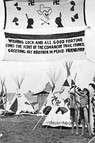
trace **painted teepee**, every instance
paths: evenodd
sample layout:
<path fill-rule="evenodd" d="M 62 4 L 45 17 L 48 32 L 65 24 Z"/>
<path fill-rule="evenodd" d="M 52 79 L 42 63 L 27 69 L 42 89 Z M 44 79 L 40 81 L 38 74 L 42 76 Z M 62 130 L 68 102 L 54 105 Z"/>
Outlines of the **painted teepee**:
<path fill-rule="evenodd" d="M 35 112 L 33 108 L 26 98 L 24 94 L 20 92 L 21 85 L 23 82 L 24 78 L 25 77 L 21 78 L 20 82 L 16 77 L 15 82 L 16 83 L 18 88 L 17 89 L 17 93 L 16 93 L 14 98 L 13 99 L 9 108 L 11 110 L 17 115 L 24 114 L 33 114 Z"/>
<path fill-rule="evenodd" d="M 40 111 L 38 112 L 41 114 L 48 115 L 50 111 L 54 105 L 53 101 L 57 99 L 56 98 L 54 95 L 54 91 L 56 86 L 56 84 L 59 79 L 62 72 L 61 68 L 57 74 L 55 72 L 51 72 L 51 69 L 49 73 L 47 73 L 48 76 L 51 82 L 52 89 L 51 90 L 49 94 L 42 107 Z"/>
<path fill-rule="evenodd" d="M 67 76 L 65 81 L 62 86 L 60 91 L 57 93 L 56 98 L 54 106 L 53 105 L 52 109 L 48 115 L 43 123 L 43 126 L 49 126 L 56 127 L 60 126 L 71 127 L 70 113 L 69 106 L 70 99 L 69 98 L 69 92 L 71 85 L 72 83 L 73 85 L 73 80 L 71 78 L 71 70 L 72 62 L 66 62 L 65 64 L 65 68 L 67 72 Z"/>
<path fill-rule="evenodd" d="M 0 94 L 0 114 L 1 114 L 5 111 L 5 107 L 6 101 L 5 100 L 6 96 L 5 89 L 5 78 L 3 79 L 0 78 L 0 84 L 1 82 L 0 87 L 1 85 Z"/>
<path fill-rule="evenodd" d="M 69 97 L 69 95 L 68 92 L 71 86 L 72 86 L 73 81 L 71 76 L 71 68 L 73 63 L 72 61 L 67 61 L 67 62 L 65 62 L 65 64 L 63 64 L 67 73 L 67 77 L 66 77 L 66 80 L 64 81 L 63 86 L 65 87 L 64 97 L 66 92 L 66 98 Z M 65 97 L 64 98 L 65 98 Z"/>

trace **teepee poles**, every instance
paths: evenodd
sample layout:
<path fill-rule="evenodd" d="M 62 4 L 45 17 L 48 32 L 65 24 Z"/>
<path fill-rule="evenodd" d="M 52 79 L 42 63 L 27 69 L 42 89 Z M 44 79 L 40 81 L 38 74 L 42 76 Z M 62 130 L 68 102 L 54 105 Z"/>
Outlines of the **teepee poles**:
<path fill-rule="evenodd" d="M 74 61 L 69 61 L 67 62 L 66 60 L 65 65 L 63 64 L 64 65 L 67 72 L 67 76 L 68 78 L 71 74 L 71 70 L 70 72 L 73 62 Z"/>
<path fill-rule="evenodd" d="M 42 116 L 38 121 L 37 123 L 32 130 L 33 131 L 34 131 L 42 119 L 44 117 Z"/>
<path fill-rule="evenodd" d="M 42 116 L 38 121 L 37 123 L 32 130 L 33 131 L 34 131 L 42 119 L 44 117 Z M 46 113 L 48 109 L 48 107 L 45 112 Z"/>
<path fill-rule="evenodd" d="M 52 72 L 51 69 L 49 73 L 47 73 L 47 74 L 50 79 L 51 82 L 53 86 L 52 89 L 52 93 L 54 91 L 55 87 L 56 84 L 59 79 L 62 72 L 62 70 L 61 68 L 56 76 L 56 72 Z"/>
<path fill-rule="evenodd" d="M 2 81 L 1 77 L 0 80 L 1 86 L 0 97 L 3 97 L 4 91 L 5 77 Z"/>
<path fill-rule="evenodd" d="M 18 77 L 13 77 L 13 79 L 17 86 L 17 92 L 18 94 L 21 88 L 21 86 L 24 80 L 24 76 L 20 79 L 16 78 Z"/>
<path fill-rule="evenodd" d="M 5 76 L 4 79 L 1 79 L 0 77 L 1 89 L 0 94 L 1 102 L 0 106 L 3 106 L 5 110 L 5 106 L 4 106 L 7 102 L 7 89 L 5 85 Z"/>

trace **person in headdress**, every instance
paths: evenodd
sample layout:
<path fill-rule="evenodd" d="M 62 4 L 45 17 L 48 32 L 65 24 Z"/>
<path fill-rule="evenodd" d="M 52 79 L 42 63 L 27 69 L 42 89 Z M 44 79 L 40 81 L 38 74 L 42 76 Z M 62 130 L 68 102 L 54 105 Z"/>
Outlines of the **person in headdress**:
<path fill-rule="evenodd" d="M 35 23 L 34 22 L 33 18 L 29 18 L 28 21 L 27 29 L 28 28 L 33 28 L 33 26 L 31 26 Z"/>
<path fill-rule="evenodd" d="M 86 87 L 85 89 L 84 87 L 83 92 L 84 93 L 80 92 L 80 117 L 82 125 L 82 131 L 81 135 L 84 135 L 85 126 L 86 124 L 88 129 L 89 135 L 90 137 L 91 135 L 91 131 L 90 124 L 89 111 L 90 111 L 89 108 L 89 91 Z"/>
<path fill-rule="evenodd" d="M 26 26 L 27 30 L 29 28 L 33 28 L 34 20 L 33 18 L 29 18 L 27 14 L 26 13 L 27 23 L 27 28 Z"/>
<path fill-rule="evenodd" d="M 61 13 L 58 15 L 60 16 L 55 19 L 55 23 L 56 23 L 58 27 L 63 27 L 62 22 L 62 18 L 61 20 L 62 14 Z"/>
<path fill-rule="evenodd" d="M 90 96 L 90 120 L 91 130 L 92 134 L 95 134 L 95 76 L 93 79 L 94 82 L 93 82 L 89 84 Z"/>

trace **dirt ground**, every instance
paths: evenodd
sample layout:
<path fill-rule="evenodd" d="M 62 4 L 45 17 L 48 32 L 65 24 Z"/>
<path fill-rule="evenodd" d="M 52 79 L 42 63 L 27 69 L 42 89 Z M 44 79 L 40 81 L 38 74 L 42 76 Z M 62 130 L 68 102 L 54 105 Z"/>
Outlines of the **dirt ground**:
<path fill-rule="evenodd" d="M 31 116 L 23 116 L 5 117 L 1 117 L 0 120 L 0 133 L 4 134 L 3 135 L 0 139 L 0 143 L 87 143 L 92 139 L 88 137 L 88 132 L 86 132 L 85 136 L 81 137 L 80 134 L 81 130 L 80 128 L 79 135 L 71 135 L 70 130 L 70 129 L 57 128 L 43 127 L 42 128 L 42 123 L 44 120 L 44 118 L 39 117 L 35 115 Z M 34 127 L 37 123 L 39 121 L 40 121 L 37 127 L 32 131 Z M 90 143 L 95 143 L 95 140 L 92 142 Z"/>

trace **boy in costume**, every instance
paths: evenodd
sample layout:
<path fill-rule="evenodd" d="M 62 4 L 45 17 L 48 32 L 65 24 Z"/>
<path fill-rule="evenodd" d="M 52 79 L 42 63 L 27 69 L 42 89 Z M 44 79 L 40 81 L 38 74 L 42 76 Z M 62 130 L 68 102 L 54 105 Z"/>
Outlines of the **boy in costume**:
<path fill-rule="evenodd" d="M 71 134 L 75 133 L 74 132 L 74 123 L 76 123 L 76 134 L 78 134 L 78 105 L 77 104 L 78 102 L 76 98 L 76 94 L 72 92 L 70 92 L 70 117 L 72 126 L 71 129 Z"/>
<path fill-rule="evenodd" d="M 90 123 L 89 110 L 90 112 L 89 107 L 89 90 L 86 88 L 84 88 L 83 90 L 83 94 L 82 92 L 78 93 L 80 96 L 80 115 L 82 126 L 82 134 L 80 135 L 84 135 L 85 126 L 86 124 L 88 129 L 89 135 L 90 136 L 91 136 L 91 132 Z"/>

